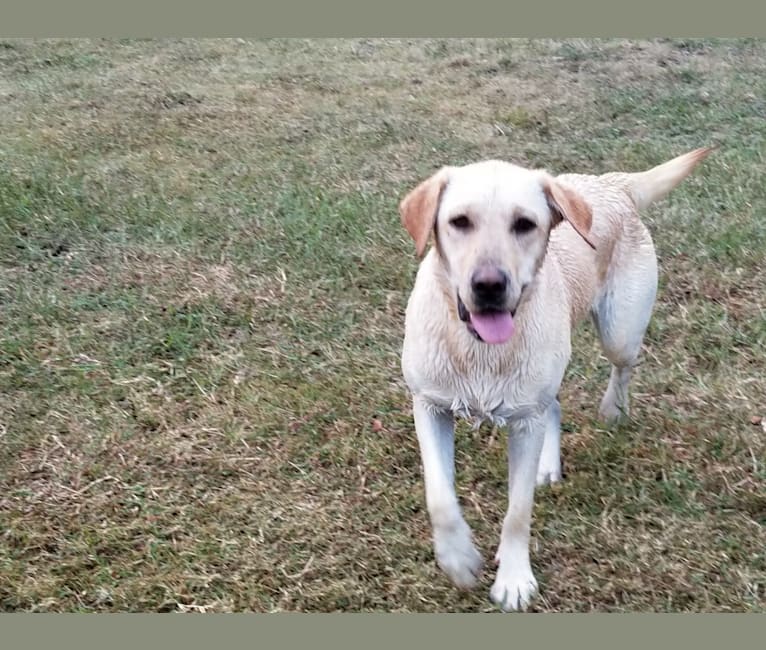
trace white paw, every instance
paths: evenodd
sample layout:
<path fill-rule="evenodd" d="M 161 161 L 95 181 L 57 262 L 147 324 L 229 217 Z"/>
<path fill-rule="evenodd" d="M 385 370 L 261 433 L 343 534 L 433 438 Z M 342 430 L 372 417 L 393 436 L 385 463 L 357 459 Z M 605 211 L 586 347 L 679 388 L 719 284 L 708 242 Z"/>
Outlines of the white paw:
<path fill-rule="evenodd" d="M 545 459 L 541 458 L 536 477 L 536 485 L 541 486 L 555 483 L 562 480 L 561 464 L 558 458 L 554 461 L 548 463 L 544 463 Z"/>
<path fill-rule="evenodd" d="M 472 542 L 470 530 L 467 524 L 461 520 L 459 525 L 442 532 L 434 531 L 434 542 L 436 559 L 438 564 L 457 587 L 464 589 L 470 589 L 475 587 L 482 568 L 482 558 Z"/>
<path fill-rule="evenodd" d="M 624 410 L 619 407 L 613 400 L 604 398 L 601 403 L 599 410 L 599 416 L 602 421 L 607 424 L 613 424 L 627 417 L 627 409 Z"/>
<path fill-rule="evenodd" d="M 504 572 L 501 566 L 490 592 L 490 599 L 504 611 L 522 611 L 526 610 L 536 594 L 538 590 L 537 582 L 531 570 L 516 572 Z"/>

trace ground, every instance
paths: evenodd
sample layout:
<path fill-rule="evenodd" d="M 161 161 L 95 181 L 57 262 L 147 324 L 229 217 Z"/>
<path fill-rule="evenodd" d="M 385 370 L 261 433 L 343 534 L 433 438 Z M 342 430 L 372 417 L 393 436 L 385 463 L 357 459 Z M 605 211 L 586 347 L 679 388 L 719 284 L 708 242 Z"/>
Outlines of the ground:
<path fill-rule="evenodd" d="M 588 324 L 575 332 L 573 360 L 562 388 L 564 483 L 537 491 L 531 558 L 542 590 L 534 611 L 766 611 L 766 433 L 760 418 L 766 416 L 766 42 L 758 40 L 560 41 L 380 40 L 148 41 L 3 41 L 0 49 L 0 609 L 21 611 L 490 611 L 491 565 L 476 592 L 458 592 L 435 566 L 409 401 L 399 369 L 404 306 L 417 269 L 413 247 L 400 225 L 396 206 L 405 192 L 440 166 L 497 157 L 562 173 L 642 170 L 698 146 L 719 145 L 696 174 L 644 216 L 657 244 L 661 270 L 659 300 L 633 387 L 632 420 L 614 429 L 599 425 L 595 414 L 609 371 Z M 505 443 L 502 431 L 459 426 L 457 441 L 459 495 L 488 565 L 494 551 L 505 506 Z"/>

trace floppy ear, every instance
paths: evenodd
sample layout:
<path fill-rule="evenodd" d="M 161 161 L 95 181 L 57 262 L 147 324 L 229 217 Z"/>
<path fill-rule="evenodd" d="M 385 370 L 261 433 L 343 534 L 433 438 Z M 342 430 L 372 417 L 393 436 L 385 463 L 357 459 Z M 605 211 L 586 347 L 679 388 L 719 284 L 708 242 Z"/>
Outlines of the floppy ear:
<path fill-rule="evenodd" d="M 399 210 L 402 223 L 414 241 L 418 257 L 422 256 L 428 243 L 429 237 L 434 227 L 441 195 L 447 181 L 447 168 L 445 167 L 420 184 L 406 195 L 399 205 Z"/>
<path fill-rule="evenodd" d="M 543 178 L 542 184 L 545 195 L 554 220 L 553 225 L 557 225 L 564 219 L 570 223 L 575 230 L 591 248 L 596 249 L 595 245 L 588 235 L 592 224 L 592 215 L 591 208 L 577 192 L 560 184 L 553 178 L 546 174 Z"/>

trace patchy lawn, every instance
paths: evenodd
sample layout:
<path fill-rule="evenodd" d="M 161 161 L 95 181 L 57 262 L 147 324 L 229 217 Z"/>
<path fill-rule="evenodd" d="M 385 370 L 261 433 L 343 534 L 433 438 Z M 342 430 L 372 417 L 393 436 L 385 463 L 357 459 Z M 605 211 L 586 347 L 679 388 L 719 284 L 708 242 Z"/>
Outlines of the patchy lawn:
<path fill-rule="evenodd" d="M 633 389 L 633 421 L 607 430 L 594 419 L 609 371 L 588 325 L 576 332 L 574 357 L 563 388 L 565 483 L 537 491 L 532 560 L 542 589 L 535 611 L 766 611 L 766 428 L 766 232 L 766 42 L 757 40 L 569 41 L 356 40 L 150 41 L 4 41 L 0 47 L 0 609 L 39 611 L 489 611 L 490 568 L 476 592 L 458 593 L 434 564 L 415 436 L 399 365 L 404 306 L 417 269 L 412 247 L 399 225 L 396 207 L 403 193 L 440 165 L 499 157 L 560 172 L 640 170 L 710 142 L 721 146 L 692 178 L 646 215 L 662 263 L 660 296 Z M 505 506 L 505 446 L 502 431 L 459 426 L 457 444 L 459 494 L 487 561 L 494 551 Z"/>

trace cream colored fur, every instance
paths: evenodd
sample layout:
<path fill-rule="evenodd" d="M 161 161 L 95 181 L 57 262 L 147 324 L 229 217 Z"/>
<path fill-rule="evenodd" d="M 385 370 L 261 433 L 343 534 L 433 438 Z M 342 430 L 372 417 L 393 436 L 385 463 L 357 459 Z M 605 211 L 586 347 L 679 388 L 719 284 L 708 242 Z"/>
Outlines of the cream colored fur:
<path fill-rule="evenodd" d="M 435 245 L 423 258 L 407 308 L 402 363 L 403 374 L 413 396 L 414 420 L 423 462 L 427 504 L 432 524 L 437 563 L 460 588 L 474 587 L 483 563 L 459 508 L 454 486 L 453 430 L 455 416 L 509 426 L 509 503 L 495 560 L 499 563 L 490 598 L 504 610 L 526 609 L 538 588 L 529 561 L 528 540 L 535 485 L 560 480 L 558 390 L 570 356 L 570 332 L 575 323 L 591 313 L 606 355 L 614 367 L 599 411 L 609 421 L 628 413 L 627 387 L 651 313 L 657 286 L 657 260 L 650 235 L 637 212 L 663 196 L 684 179 L 711 150 L 702 148 L 643 173 L 612 173 L 600 176 L 567 174 L 554 178 L 539 170 L 530 170 L 496 160 L 461 167 L 445 167 L 406 196 L 400 207 L 403 222 L 421 253 L 432 234 Z M 510 277 L 504 305 L 514 314 L 515 331 L 508 342 L 491 346 L 476 338 L 459 317 L 457 295 L 471 314 L 475 309 L 471 279 L 475 269 L 490 264 Z M 534 222 L 534 229 L 521 233 L 512 229 L 519 216 Z M 457 229 L 455 217 L 466 217 L 471 228 Z"/>

